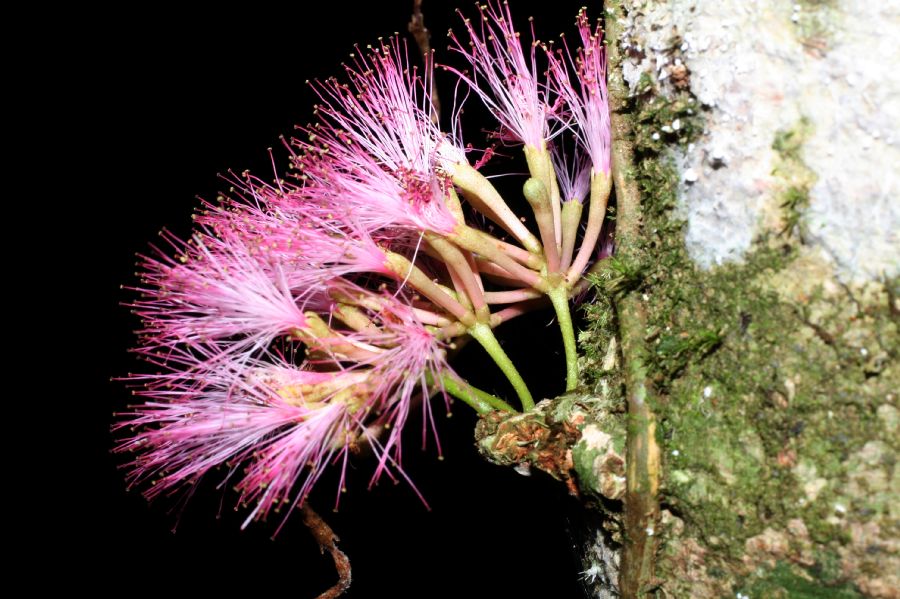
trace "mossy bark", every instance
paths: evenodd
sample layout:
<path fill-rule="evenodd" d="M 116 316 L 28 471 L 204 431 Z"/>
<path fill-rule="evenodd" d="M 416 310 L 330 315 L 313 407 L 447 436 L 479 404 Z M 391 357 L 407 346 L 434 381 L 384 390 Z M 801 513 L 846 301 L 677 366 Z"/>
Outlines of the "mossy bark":
<path fill-rule="evenodd" d="M 652 386 L 648 379 L 649 357 L 644 339 L 647 328 L 647 313 L 640 290 L 632 289 L 616 295 L 615 305 L 622 350 L 628 420 L 626 443 L 627 482 L 624 503 L 624 542 L 622 550 L 619 589 L 624 597 L 639 597 L 655 580 L 656 529 L 659 516 L 660 455 L 656 435 L 656 419 Z M 618 45 L 608 46 L 611 131 L 615 143 L 612 150 L 613 178 L 617 202 L 616 238 L 618 255 L 622 260 L 636 262 L 641 260 L 644 238 L 641 194 L 633 172 L 635 160 L 631 122 L 627 100 L 627 88 L 621 74 L 621 58 Z M 608 19 L 606 33 L 614 39 L 621 37 L 621 25 L 617 19 Z"/>
<path fill-rule="evenodd" d="M 684 249 L 684 224 L 676 216 L 678 176 L 657 133 L 676 118 L 694 125 L 700 107 L 686 94 L 662 99 L 651 92 L 627 98 L 618 70 L 619 46 L 610 43 L 610 87 L 616 168 L 618 267 L 600 278 L 599 292 L 612 295 L 593 308 L 594 327 L 584 338 L 585 345 L 618 339 L 622 346 L 620 371 L 587 373 L 586 382 L 619 377 L 629 409 L 627 448 L 628 493 L 624 503 L 621 596 L 700 597 L 740 596 L 793 597 L 900 597 L 899 488 L 895 473 L 898 449 L 898 280 L 850 284 L 841 283 L 830 263 L 806 243 L 801 216 L 814 174 L 803 164 L 797 147 L 811 123 L 799 122 L 796 131 L 782 131 L 771 143 L 780 157 L 773 174 L 783 180 L 783 217 L 758 235 L 752 252 L 740 263 L 701 271 Z M 655 419 L 662 456 L 658 491 L 647 484 L 652 460 L 637 450 L 649 437 Z M 628 543 L 652 528 L 659 546 L 652 557 Z M 634 396 L 647 391 L 644 420 L 634 420 Z M 668 141 L 687 143 L 701 128 L 688 125 Z M 619 39 L 619 20 L 607 17 L 609 39 Z M 643 521 L 629 513 L 629 505 L 644 505 Z M 655 505 L 661 506 L 659 526 L 650 526 Z M 606 3 L 614 15 L 622 16 L 619 2 Z M 584 348 L 589 356 L 602 354 L 602 348 Z"/>
<path fill-rule="evenodd" d="M 603 515 L 603 554 L 611 547 L 619 552 L 618 574 L 592 590 L 601 597 L 900 597 L 900 483 L 897 478 L 900 372 L 900 280 L 842 283 L 830 262 L 806 238 L 803 215 L 816 174 L 804 165 L 799 147 L 812 123 L 802 121 L 772 139 L 782 214 L 766 222 L 743 261 L 706 270 L 696 266 L 685 248 L 685 225 L 677 212 L 680 177 L 670 157 L 669 144 L 686 145 L 702 132 L 702 109 L 686 90 L 663 99 L 649 87 L 627 98 L 617 71 L 618 47 L 610 41 L 610 88 L 613 113 L 617 253 L 595 276 L 595 298 L 586 309 L 587 327 L 580 335 L 582 381 L 576 392 L 543 404 L 558 432 L 552 450 L 570 474 L 554 473 Z M 620 3 L 607 1 L 607 37 L 616 41 Z M 486 455 L 493 455 L 496 436 L 480 445 Z M 593 577 L 592 556 L 585 556 L 585 578 Z M 658 135 L 677 118 L 682 127 Z M 515 456 L 514 463 L 535 463 L 533 457 Z M 558 443 L 569 442 L 571 453 Z"/>

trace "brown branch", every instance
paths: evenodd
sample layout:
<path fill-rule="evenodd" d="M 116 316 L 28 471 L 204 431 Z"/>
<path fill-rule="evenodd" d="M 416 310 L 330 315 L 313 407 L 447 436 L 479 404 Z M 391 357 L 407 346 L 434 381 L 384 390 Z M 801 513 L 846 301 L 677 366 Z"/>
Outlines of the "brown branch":
<path fill-rule="evenodd" d="M 351 569 L 348 557 L 337 547 L 336 543 L 339 539 L 325 521 L 308 505 L 303 505 L 302 510 L 303 520 L 320 547 L 320 551 L 324 553 L 326 549 L 330 552 L 339 578 L 337 583 L 320 595 L 317 599 L 335 599 L 340 596 L 351 586 Z"/>
<path fill-rule="evenodd" d="M 414 0 L 414 11 L 408 26 L 408 30 L 413 36 L 417 43 L 426 66 L 428 81 L 427 81 L 431 94 L 430 100 L 432 109 L 431 116 L 432 121 L 437 125 L 439 124 L 440 114 L 440 102 L 437 89 L 434 84 L 434 75 L 433 52 L 430 46 L 430 40 L 431 36 L 430 31 L 424 26 L 424 17 L 421 9 L 422 5 L 422 0 Z"/>
<path fill-rule="evenodd" d="M 624 502 L 625 516 L 625 534 L 619 579 L 621 597 L 628 599 L 644 596 L 654 582 L 655 555 L 659 513 L 660 450 L 655 436 L 656 420 L 649 404 L 653 390 L 648 380 L 649 353 L 645 341 L 647 315 L 639 292 L 633 290 L 621 297 L 616 304 L 625 370 L 628 408 L 628 423 L 626 443 L 627 485 Z M 608 81 L 612 138 L 612 169 L 617 201 L 617 254 L 639 260 L 641 251 L 641 196 L 634 174 L 634 149 L 630 118 L 627 112 L 628 89 L 622 76 L 619 42 L 623 32 L 619 20 L 624 14 L 621 0 L 606 1 L 606 26 L 608 42 Z"/>

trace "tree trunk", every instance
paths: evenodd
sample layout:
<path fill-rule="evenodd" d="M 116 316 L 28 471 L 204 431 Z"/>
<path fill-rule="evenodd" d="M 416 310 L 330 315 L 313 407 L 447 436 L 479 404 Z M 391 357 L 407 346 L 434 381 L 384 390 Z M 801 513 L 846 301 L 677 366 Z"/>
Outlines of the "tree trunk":
<path fill-rule="evenodd" d="M 900 141 L 895 128 L 900 119 L 900 49 L 899 9 L 855 2 L 667 2 L 607 2 L 617 207 L 617 254 L 601 268 L 581 343 L 583 380 L 579 392 L 544 403 L 536 413 L 479 427 L 480 448 L 496 462 L 535 464 L 568 483 L 602 519 L 585 554 L 584 582 L 597 597 L 900 597 L 900 490 L 894 473 L 898 456 L 900 229 Z"/>

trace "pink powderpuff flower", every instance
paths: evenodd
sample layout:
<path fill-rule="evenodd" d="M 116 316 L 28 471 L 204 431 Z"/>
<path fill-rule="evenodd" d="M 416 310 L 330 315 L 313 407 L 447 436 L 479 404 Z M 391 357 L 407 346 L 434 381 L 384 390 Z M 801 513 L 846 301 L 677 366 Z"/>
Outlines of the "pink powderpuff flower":
<path fill-rule="evenodd" d="M 130 464 L 132 485 L 150 481 L 154 483 L 145 494 L 150 498 L 193 484 L 217 466 L 228 466 L 227 481 L 243 470 L 245 474 L 235 485 L 242 503 L 256 503 L 245 524 L 256 517 L 264 517 L 287 502 L 291 509 L 301 504 L 328 463 L 340 462 L 342 487 L 350 450 L 362 441 L 371 447 L 378 459 L 371 485 L 386 473 L 395 479 L 395 471 L 408 481 L 402 470 L 401 432 L 416 401 L 423 400 L 423 447 L 429 430 L 435 426 L 428 397 L 445 374 L 453 372 L 446 362 L 444 346 L 419 320 L 403 298 L 368 291 L 345 281 L 333 289 L 334 295 L 359 302 L 373 325 L 362 330 L 340 332 L 342 341 L 367 349 L 355 362 L 328 352 L 307 359 L 299 369 L 278 353 L 268 350 L 258 357 L 235 360 L 220 356 L 212 361 L 203 351 L 184 352 L 170 373 L 137 376 L 130 379 L 145 386 L 138 394 L 148 400 L 117 427 L 131 426 L 137 433 L 123 441 L 117 451 L 136 451 L 140 455 Z M 390 429 L 387 439 L 380 440 L 374 431 Z M 188 367 L 193 356 L 204 368 Z M 214 353 L 213 346 L 203 346 Z"/>
<path fill-rule="evenodd" d="M 372 404 L 373 411 L 381 413 L 375 421 L 377 425 L 390 424 L 390 432 L 383 444 L 384 452 L 373 480 L 377 480 L 380 473 L 390 462 L 401 463 L 401 434 L 409 413 L 417 398 L 426 398 L 434 390 L 441 390 L 441 378 L 454 372 L 446 361 L 446 346 L 421 321 L 415 310 L 409 304 L 409 300 L 385 293 L 378 295 L 359 290 L 356 295 L 371 306 L 378 305 L 378 311 L 368 311 L 378 332 L 360 332 L 358 339 L 381 349 L 379 355 L 368 363 L 360 363 L 373 368 L 371 395 L 378 402 Z M 423 400 L 422 448 L 425 450 L 429 428 L 433 433 L 439 455 L 441 451 L 430 402 Z M 449 410 L 446 394 L 444 394 L 445 406 Z M 392 457 L 387 456 L 393 450 Z"/>
<path fill-rule="evenodd" d="M 433 169 L 436 161 L 463 161 L 465 153 L 457 136 L 444 134 L 432 118 L 432 92 L 429 86 L 432 79 L 433 66 L 431 56 L 426 57 L 424 77 L 418 74 L 418 68 L 410 64 L 406 43 L 396 36 L 363 54 L 357 47 L 353 65 L 344 65 L 349 85 L 332 78 L 322 82 L 316 81 L 311 84 L 323 103 L 316 106 L 316 113 L 327 132 L 341 132 L 341 139 L 360 146 L 389 170 L 410 169 L 424 172 Z"/>
<path fill-rule="evenodd" d="M 231 246 L 253 258 L 269 276 L 284 278 L 288 287 L 295 295 L 294 299 L 306 309 L 319 310 L 328 306 L 321 301 L 325 290 L 324 283 L 333 278 L 365 274 L 393 275 L 393 271 L 386 268 L 386 251 L 413 252 L 418 239 L 400 231 L 384 229 L 371 233 L 371 227 L 359 223 L 356 214 L 346 214 L 314 203 L 303 188 L 282 183 L 276 188 L 248 176 L 245 181 L 235 182 L 234 197 L 220 199 L 220 205 L 207 204 L 204 211 L 194 219 L 200 225 L 214 231 L 222 246 Z"/>
<path fill-rule="evenodd" d="M 448 181 L 440 169 L 444 161 L 463 161 L 464 153 L 431 120 L 431 98 L 429 90 L 408 62 L 405 45 L 394 37 L 388 45 L 383 44 L 366 55 L 357 53 L 355 65 L 346 67 L 349 84 L 333 79 L 312 84 L 323 102 L 315 108 L 320 121 L 306 128 L 307 141 L 293 140 L 292 144 L 296 149 L 294 160 L 304 182 L 302 193 L 314 207 L 333 213 L 350 213 L 370 231 L 390 227 L 405 227 L 420 231 L 426 230 L 444 234 L 450 233 L 458 222 L 447 207 Z"/>
<path fill-rule="evenodd" d="M 317 148 L 307 148 L 295 157 L 295 163 L 302 173 L 304 184 L 295 198 L 320 214 L 338 217 L 350 216 L 368 232 L 400 227 L 415 231 L 432 231 L 442 234 L 450 234 L 458 222 L 447 206 L 448 182 L 433 169 L 426 171 L 409 168 L 389 170 L 370 155 L 351 145 L 338 150 L 330 146 L 328 154 L 320 155 Z"/>
<path fill-rule="evenodd" d="M 309 309 L 321 311 L 323 294 L 327 303 L 327 284 L 340 277 L 350 280 L 371 279 L 373 274 L 392 279 L 403 287 L 409 274 L 399 257 L 404 256 L 407 264 L 415 262 L 420 271 L 429 261 L 421 252 L 422 234 L 396 227 L 379 230 L 372 234 L 364 226 L 357 223 L 355 214 L 332 213 L 311 203 L 304 195 L 304 189 L 282 184 L 277 188 L 249 180 L 239 199 L 221 200 L 220 206 L 210 206 L 195 220 L 214 231 L 221 240 L 235 239 L 235 245 L 245 247 L 264 265 L 276 264 L 286 280 L 298 303 Z"/>
<path fill-rule="evenodd" d="M 606 77 L 606 53 L 603 44 L 603 33 L 599 23 L 592 32 L 586 12 L 583 8 L 578 14 L 577 23 L 582 46 L 574 60 L 566 42 L 565 47 L 566 58 L 562 58 L 562 50 L 556 55 L 550 55 L 550 84 L 566 103 L 566 115 L 558 117 L 574 134 L 590 159 L 592 171 L 609 176 L 610 168 L 611 135 Z M 578 90 L 571 81 L 566 62 L 577 72 Z"/>
<path fill-rule="evenodd" d="M 342 483 L 350 449 L 362 440 L 373 449 L 377 459 L 372 485 L 385 473 L 402 475 L 400 434 L 414 404 L 423 400 L 423 444 L 434 424 L 429 397 L 449 370 L 442 341 L 424 325 L 401 286 L 395 293 L 369 291 L 345 277 L 385 274 L 385 254 L 378 244 L 350 221 L 339 223 L 278 209 L 279 204 L 291 205 L 291 188 L 256 185 L 245 190 L 253 201 L 224 201 L 197 216 L 201 229 L 188 244 L 167 236 L 179 258 L 144 258 L 144 298 L 133 304 L 145 321 L 143 355 L 162 369 L 161 373 L 130 376 L 130 381 L 144 386 L 137 394 L 148 400 L 124 418 L 137 432 L 117 448 L 141 453 L 130 465 L 132 484 L 153 480 L 148 498 L 192 484 L 213 468 L 226 464 L 230 480 L 244 464 L 246 475 L 235 484 L 242 502 L 257 503 L 247 520 L 265 516 L 284 503 L 300 505 L 329 462 L 341 461 Z M 300 369 L 274 349 L 273 342 L 283 334 L 303 343 L 309 351 Z M 365 325 L 345 326 L 341 319 L 348 306 L 356 309 Z M 294 252 L 281 243 L 289 235 L 298 239 Z M 380 440 L 374 431 L 391 429 L 386 439 Z M 265 245 L 266 234 L 276 238 Z"/>
<path fill-rule="evenodd" d="M 246 467 L 245 475 L 236 484 L 242 502 L 255 501 L 256 506 L 244 524 L 287 501 L 299 481 L 294 504 L 302 501 L 328 464 L 336 457 L 342 458 L 344 468 L 350 445 L 346 440 L 358 437 L 359 423 L 354 413 L 362 407 L 351 401 L 366 373 L 321 373 L 299 370 L 286 364 L 274 365 L 252 364 L 224 364 L 216 371 L 206 373 L 199 388 L 187 388 L 185 396 L 173 402 L 170 390 L 163 393 L 160 401 L 153 390 L 141 392 L 150 399 L 134 410 L 117 428 L 130 427 L 137 432 L 118 446 L 117 451 L 133 451 L 138 455 L 130 464 L 130 485 L 153 482 L 144 494 L 149 499 L 194 485 L 214 468 L 227 465 L 226 481 L 240 474 L 242 465 Z"/>
<path fill-rule="evenodd" d="M 555 111 L 555 106 L 550 104 L 547 87 L 539 82 L 536 58 L 537 43 L 532 26 L 530 52 L 526 57 L 519 34 L 515 31 L 509 6 L 507 1 L 489 0 L 486 5 L 480 5 L 481 19 L 481 31 L 477 31 L 469 19 L 463 18 L 470 40 L 468 48 L 450 31 L 453 49 L 463 55 L 475 71 L 471 77 L 451 67 L 445 67 L 467 83 L 482 100 L 501 125 L 500 137 L 539 149 L 559 132 L 551 132 L 549 118 Z"/>
<path fill-rule="evenodd" d="M 131 305 L 146 324 L 140 332 L 146 348 L 171 349 L 178 345 L 195 346 L 229 339 L 229 353 L 254 352 L 264 349 L 277 336 L 293 329 L 306 327 L 306 318 L 294 298 L 285 271 L 276 264 L 266 270 L 246 247 L 235 239 L 222 239 L 209 233 L 198 232 L 189 243 L 184 243 L 167 234 L 167 238 L 180 254 L 178 259 L 169 258 L 159 250 L 159 257 L 142 256 L 142 298 Z"/>
<path fill-rule="evenodd" d="M 560 195 L 563 202 L 574 201 L 583 204 L 590 188 L 590 164 L 584 154 L 577 149 L 573 152 L 573 156 L 567 156 L 564 150 L 557 144 L 551 149 L 551 156 L 560 189 Z"/>

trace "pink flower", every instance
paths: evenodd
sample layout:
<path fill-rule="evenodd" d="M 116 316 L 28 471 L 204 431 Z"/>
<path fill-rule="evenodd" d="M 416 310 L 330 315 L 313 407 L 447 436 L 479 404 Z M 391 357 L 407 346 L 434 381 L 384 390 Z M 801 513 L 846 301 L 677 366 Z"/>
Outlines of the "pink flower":
<path fill-rule="evenodd" d="M 304 129 L 307 140 L 294 140 L 296 166 L 303 174 L 304 185 L 300 192 L 311 204 L 332 214 L 352 213 L 355 220 L 371 232 L 393 226 L 449 234 L 458 223 L 446 204 L 448 180 L 441 168 L 443 161 L 464 161 L 464 153 L 432 122 L 430 93 L 408 62 L 405 44 L 393 39 L 368 53 L 356 53 L 354 66 L 345 66 L 350 84 L 333 79 L 313 84 L 323 103 L 315 108 L 320 121 Z"/>
<path fill-rule="evenodd" d="M 562 52 L 550 56 L 551 87 L 566 101 L 567 118 L 560 117 L 574 134 L 589 157 L 593 172 L 609 175 L 611 138 L 607 89 L 606 84 L 606 55 L 603 43 L 603 33 L 599 24 L 591 31 L 586 13 L 583 8 L 578 14 L 577 23 L 582 45 L 574 61 L 566 43 L 566 59 L 562 59 Z M 577 72 L 578 90 L 570 79 L 566 62 Z"/>
<path fill-rule="evenodd" d="M 372 335 L 360 335 L 365 341 L 384 349 L 371 364 L 373 371 L 371 395 L 379 400 L 372 408 L 382 413 L 376 420 L 376 424 L 390 424 L 390 433 L 383 445 L 384 449 L 375 477 L 392 461 L 401 462 L 401 434 L 410 410 L 417 396 L 427 397 L 430 390 L 440 389 L 440 381 L 443 375 L 452 371 L 446 360 L 445 346 L 434 334 L 421 324 L 420 318 L 410 306 L 392 296 L 382 295 L 376 299 L 382 307 L 371 316 L 377 322 L 379 331 Z M 439 454 L 440 446 L 434 424 L 432 408 L 427 400 L 422 405 L 424 412 L 422 435 L 422 448 L 426 445 L 428 428 L 432 429 Z M 392 460 L 387 456 L 390 451 L 394 452 Z"/>
<path fill-rule="evenodd" d="M 229 353 L 261 350 L 280 334 L 306 326 L 306 319 L 291 291 L 284 269 L 276 263 L 265 269 L 246 245 L 235 239 L 224 240 L 203 231 L 196 233 L 190 243 L 183 243 L 171 236 L 166 237 L 180 254 L 175 260 L 158 251 L 159 257 L 143 256 L 142 298 L 133 304 L 137 314 L 143 318 L 145 326 L 141 332 L 146 346 L 171 349 L 179 345 L 194 346 L 231 339 Z"/>
<path fill-rule="evenodd" d="M 248 518 L 265 515 L 285 502 L 291 503 L 292 489 L 300 482 L 292 504 L 302 501 L 329 462 L 350 450 L 346 439 L 358 437 L 359 425 L 353 413 L 361 407 L 350 401 L 361 378 L 358 373 L 321 373 L 302 371 L 285 364 L 270 366 L 255 362 L 249 369 L 247 364 L 223 364 L 217 371 L 205 373 L 197 388 L 187 387 L 185 396 L 173 402 L 170 390 L 160 393 L 162 401 L 155 401 L 156 391 L 142 392 L 151 399 L 136 409 L 120 427 L 129 426 L 138 431 L 119 446 L 118 451 L 136 451 L 138 455 L 131 464 L 130 483 L 153 482 L 144 494 L 150 499 L 196 483 L 214 468 L 227 465 L 226 481 L 245 472 L 236 484 L 241 501 L 253 501 L 257 505 Z"/>
<path fill-rule="evenodd" d="M 234 182 L 236 196 L 216 206 L 208 205 L 206 210 L 195 221 L 213 231 L 221 241 L 254 258 L 263 270 L 274 276 L 276 268 L 296 295 L 296 300 L 311 309 L 318 310 L 328 305 L 318 301 L 325 290 L 324 283 L 333 278 L 362 273 L 392 274 L 385 268 L 387 248 L 405 252 L 416 243 L 409 235 L 385 229 L 374 232 L 346 209 L 340 210 L 333 206 L 319 204 L 309 197 L 304 188 L 283 183 L 277 189 L 249 176 L 243 180 Z"/>
<path fill-rule="evenodd" d="M 560 190 L 562 202 L 575 201 L 583 204 L 590 188 L 590 165 L 583 153 L 576 150 L 572 156 L 566 156 L 562 148 L 557 145 L 552 148 L 551 155 Z"/>
<path fill-rule="evenodd" d="M 401 433 L 414 403 L 421 399 L 428 426 L 423 425 L 423 440 L 434 425 L 428 398 L 438 381 L 448 371 L 443 344 L 419 322 L 413 309 L 392 295 L 376 294 L 348 283 L 341 283 L 331 291 L 335 296 L 360 303 L 359 312 L 371 321 L 371 327 L 323 334 L 324 327 L 338 326 L 339 313 L 300 336 L 313 353 L 299 369 L 286 357 L 295 353 L 291 343 L 286 352 L 267 349 L 255 357 L 230 358 L 227 345 L 199 345 L 188 350 L 177 345 L 167 373 L 131 377 L 145 387 L 137 393 L 147 400 L 118 425 L 138 431 L 123 441 L 117 450 L 139 452 L 132 464 L 131 484 L 153 483 L 146 493 L 149 499 L 193 484 L 216 467 L 227 466 L 226 481 L 236 476 L 240 503 L 256 503 L 245 524 L 255 517 L 264 517 L 284 504 L 291 508 L 301 504 L 327 465 L 338 462 L 345 471 L 351 450 L 359 442 L 369 443 L 378 458 L 372 482 L 384 474 L 402 473 Z M 378 440 L 372 430 L 391 429 L 385 440 Z M 351 360 L 343 344 L 358 349 Z"/>
<path fill-rule="evenodd" d="M 456 51 L 463 55 L 473 68 L 474 73 L 471 77 L 451 67 L 447 68 L 469 84 L 471 88 L 482 100 L 502 127 L 501 136 L 539 149 L 556 134 L 550 131 L 548 117 L 554 113 L 554 108 L 549 104 L 547 88 L 538 81 L 538 68 L 536 62 L 536 49 L 538 45 L 532 28 L 530 51 L 527 56 L 523 49 L 519 33 L 515 31 L 508 3 L 504 0 L 501 4 L 494 0 L 488 0 L 487 5 L 479 5 L 481 26 L 479 32 L 469 19 L 463 19 L 471 42 L 466 46 L 451 32 L 450 37 Z"/>

